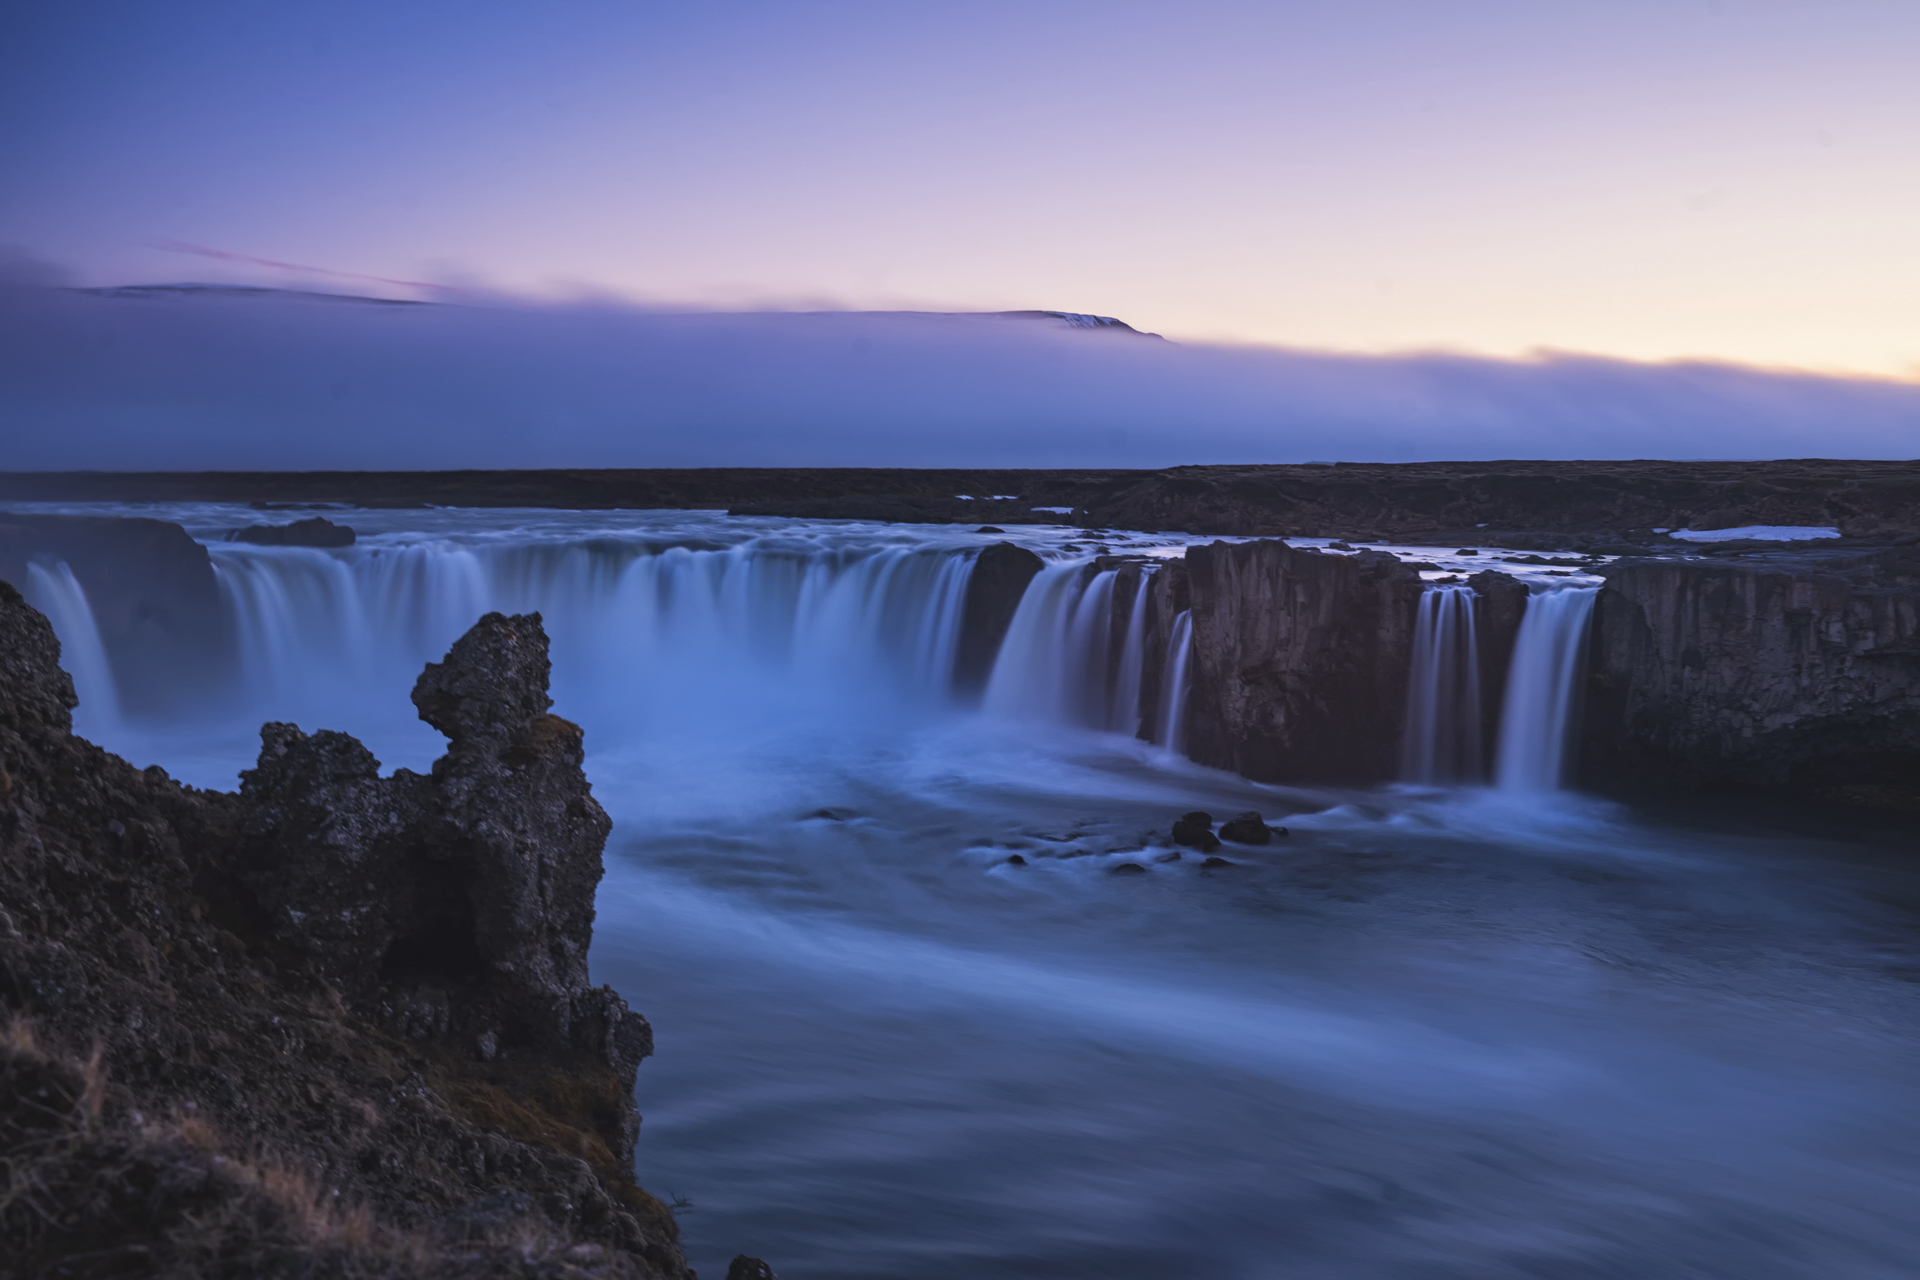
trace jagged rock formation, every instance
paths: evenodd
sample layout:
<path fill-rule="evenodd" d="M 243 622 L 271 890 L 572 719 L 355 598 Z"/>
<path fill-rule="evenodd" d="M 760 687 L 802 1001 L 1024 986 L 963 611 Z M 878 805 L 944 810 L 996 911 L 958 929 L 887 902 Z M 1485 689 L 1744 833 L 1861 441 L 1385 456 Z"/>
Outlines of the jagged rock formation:
<path fill-rule="evenodd" d="M 231 530 L 226 540 L 261 545 L 318 547 L 325 548 L 354 545 L 357 535 L 352 527 L 337 525 L 322 517 L 312 517 L 282 525 L 257 525 Z"/>
<path fill-rule="evenodd" d="M 1719 787 L 1788 787 L 1866 803 L 1920 807 L 1920 546 L 1852 556 L 1783 556 L 1709 561 L 1625 560 L 1603 570 L 1608 583 L 1596 603 L 1588 716 L 1586 777 Z"/>
<path fill-rule="evenodd" d="M 1422 586 L 1418 573 L 1385 552 L 1338 556 L 1271 541 L 1191 547 L 1186 556 L 1192 604 L 1192 675 L 1186 727 L 1188 755 L 1197 762 L 1229 769 L 1261 781 L 1372 782 L 1394 777 L 1404 712 L 1416 605 Z"/>
<path fill-rule="evenodd" d="M 994 662 L 1026 588 L 1044 565 L 1040 557 L 1031 551 L 1003 541 L 984 548 L 977 557 L 968 580 L 954 670 L 954 689 L 962 697 L 975 698 L 984 690 Z"/>
<path fill-rule="evenodd" d="M 432 775 L 380 778 L 373 757 L 348 736 L 268 725 L 261 759 L 238 796 L 178 786 L 156 767 L 140 771 L 69 732 L 74 695 L 48 623 L 0 583 L 0 1012 L 12 1020 L 0 1037 L 0 1275 L 320 1276 L 687 1277 L 670 1213 L 632 1181 L 634 1070 L 651 1045 L 646 1024 L 609 989 L 588 986 L 584 962 L 607 822 L 580 773 L 580 731 L 548 713 L 546 641 L 537 617 L 488 616 L 420 679 L 415 702 L 453 741 Z"/>
<path fill-rule="evenodd" d="M 0 513 L 0 580 L 24 588 L 33 580 L 29 566 L 66 564 L 85 593 L 128 710 L 161 715 L 181 711 L 215 690 L 234 663 L 234 647 L 209 554 L 178 523 L 149 519 Z"/>

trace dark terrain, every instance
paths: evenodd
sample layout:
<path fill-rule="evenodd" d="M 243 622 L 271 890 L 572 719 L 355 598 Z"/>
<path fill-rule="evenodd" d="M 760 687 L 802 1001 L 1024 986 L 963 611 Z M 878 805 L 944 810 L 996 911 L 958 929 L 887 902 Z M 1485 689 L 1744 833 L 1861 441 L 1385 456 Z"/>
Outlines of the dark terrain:
<path fill-rule="evenodd" d="M 590 986 L 585 961 L 608 821 L 586 786 L 579 729 L 547 711 L 547 641 L 538 617 L 487 616 L 421 677 L 413 699 L 451 744 L 428 777 L 402 770 L 383 780 L 366 748 L 344 734 L 266 725 L 260 761 L 235 795 L 179 786 L 157 767 L 141 771 L 69 732 L 75 696 L 48 622 L 0 582 L 0 1126 L 0 1276 L 531 1276 L 688 1277 L 672 1214 L 633 1181 L 635 1070 L 652 1049 L 650 1028 L 611 988 Z"/>
<path fill-rule="evenodd" d="M 292 507 L 425 505 L 588 509 L 725 508 L 738 514 L 952 523 L 1032 522 L 1034 507 L 1070 507 L 1071 515 L 1043 515 L 1042 520 L 1102 527 L 1263 536 L 1348 536 L 1449 541 L 1475 533 L 1484 544 L 1508 533 L 1544 550 L 1578 538 L 1653 538 L 1656 528 L 1718 529 L 1754 524 L 1836 526 L 1844 538 L 1881 540 L 1920 533 L 1920 463 L 1808 459 L 1755 462 L 1490 462 L 1178 467 L 1157 471 L 1090 470 L 718 469 L 390 472 L 0 473 L 0 501 L 221 501 Z"/>

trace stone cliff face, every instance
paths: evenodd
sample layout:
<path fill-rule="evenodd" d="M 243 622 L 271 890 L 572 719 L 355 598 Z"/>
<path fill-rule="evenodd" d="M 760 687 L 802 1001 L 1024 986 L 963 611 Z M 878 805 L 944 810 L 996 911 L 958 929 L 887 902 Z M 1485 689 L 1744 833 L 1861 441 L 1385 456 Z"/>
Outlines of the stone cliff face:
<path fill-rule="evenodd" d="M 1898 547 L 1851 557 L 1780 556 L 1714 561 L 1627 560 L 1606 568 L 1607 585 L 1596 603 L 1588 716 L 1586 776 L 1706 786 L 1795 788 L 1843 799 L 1906 805 L 1920 803 L 1920 547 Z"/>
<path fill-rule="evenodd" d="M 1418 573 L 1384 552 L 1336 556 L 1264 541 L 1189 548 L 1186 558 L 1192 613 L 1192 661 L 1185 741 L 1192 759 L 1264 781 L 1373 782 L 1394 777 L 1404 714 L 1416 605 L 1422 586 Z"/>
<path fill-rule="evenodd" d="M 0 579 L 26 592 L 31 584 L 30 564 L 66 563 L 85 592 L 128 711 L 164 714 L 181 710 L 211 693 L 234 666 L 234 646 L 209 555 L 179 524 L 158 520 L 0 513 Z"/>
<path fill-rule="evenodd" d="M 0 583 L 0 1008 L 12 1021 L 0 1036 L 0 1275 L 327 1276 L 687 1276 L 670 1214 L 632 1181 L 635 1070 L 652 1045 L 648 1027 L 612 990 L 589 985 L 585 963 L 607 822 L 582 776 L 580 730 L 548 712 L 546 639 L 537 617 L 487 616 L 420 678 L 415 703 L 452 741 L 429 778 L 402 771 L 384 780 L 366 749 L 346 735 L 267 725 L 261 759 L 237 796 L 180 787 L 156 767 L 141 772 L 70 733 L 73 692 L 47 622 Z"/>
<path fill-rule="evenodd" d="M 954 690 L 964 699 L 977 699 L 986 687 L 997 655 L 1028 585 L 1044 566 L 1040 557 L 1029 550 L 1004 542 L 985 547 L 976 558 L 968 579 L 954 669 Z"/>

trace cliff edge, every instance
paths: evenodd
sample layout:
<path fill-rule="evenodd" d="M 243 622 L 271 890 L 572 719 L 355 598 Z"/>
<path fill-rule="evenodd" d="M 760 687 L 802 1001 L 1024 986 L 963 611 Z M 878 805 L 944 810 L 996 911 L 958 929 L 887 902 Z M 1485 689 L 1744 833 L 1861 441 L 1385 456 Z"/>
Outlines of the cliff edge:
<path fill-rule="evenodd" d="M 182 787 L 156 767 L 141 771 L 70 732 L 74 693 L 48 622 L 0 584 L 0 1275 L 689 1277 L 670 1212 L 633 1181 L 634 1073 L 651 1048 L 650 1028 L 612 989 L 589 985 L 585 961 L 608 822 L 584 780 L 580 729 L 549 712 L 547 639 L 538 616 L 485 616 L 416 686 L 416 706 L 451 742 L 430 775 L 379 776 L 378 762 L 351 736 L 272 723 L 238 795 Z"/>
<path fill-rule="evenodd" d="M 1628 559 L 1607 566 L 1595 613 L 1586 736 L 1585 776 L 1713 789 L 1778 788 L 1868 806 L 1920 810 L 1920 547 L 1905 545 L 1864 554 L 1745 556 L 1714 560 Z"/>

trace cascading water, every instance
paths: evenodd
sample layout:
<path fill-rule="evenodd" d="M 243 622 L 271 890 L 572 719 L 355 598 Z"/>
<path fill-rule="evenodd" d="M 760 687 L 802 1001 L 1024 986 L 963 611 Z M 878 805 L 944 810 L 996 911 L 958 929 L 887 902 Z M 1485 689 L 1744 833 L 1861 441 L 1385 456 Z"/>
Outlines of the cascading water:
<path fill-rule="evenodd" d="M 1146 607 L 1152 578 L 1150 573 L 1142 571 L 1129 608 L 1127 625 L 1109 703 L 1107 729 L 1131 738 L 1138 735 L 1141 724 L 1141 695 L 1144 665 Z"/>
<path fill-rule="evenodd" d="M 1585 665 L 1587 631 L 1599 587 L 1561 587 L 1535 592 L 1529 598 L 1516 639 L 1503 708 L 1496 771 L 1498 789 L 1512 794 L 1541 794 L 1559 789 L 1565 779 L 1567 749 L 1577 713 L 1581 678 Z"/>
<path fill-rule="evenodd" d="M 30 564 L 28 601 L 48 617 L 62 643 L 61 663 L 73 679 L 78 702 L 73 719 L 75 732 L 94 739 L 111 738 L 119 730 L 120 712 L 116 682 L 87 595 L 66 562 L 49 566 Z"/>
<path fill-rule="evenodd" d="M 641 1072 L 640 1182 L 700 1203 L 681 1236 L 703 1274 L 745 1248 L 797 1276 L 1099 1275 L 1117 1280 L 1193 1275 L 1894 1277 L 1920 1252 L 1911 1191 L 1920 1178 L 1913 934 L 1903 913 L 1905 845 L 1868 864 L 1865 845 L 1635 822 L 1625 808 L 1469 803 L 1416 791 L 1300 792 L 1186 768 L 1125 739 L 964 713 L 945 692 L 975 536 L 947 527 L 850 526 L 671 513 L 355 512 L 361 544 L 336 551 L 213 543 L 248 676 L 202 757 L 181 759 L 201 725 L 161 723 L 136 760 L 230 790 L 269 716 L 360 734 L 386 763 L 421 767 L 445 747 L 407 704 L 412 681 L 483 609 L 542 609 L 553 641 L 555 713 L 586 723 L 587 769 L 615 825 L 597 903 L 591 967 L 651 1019 L 661 1047 Z M 1103 639 L 1092 623 L 1083 529 L 1012 533 L 1054 562 L 1032 585 L 1003 679 L 1106 646 L 1112 673 L 1075 706 L 1088 728 L 1124 727 L 1132 662 L 1161 677 L 1154 721 L 1177 750 L 1194 647 L 1191 617 L 1160 618 L 1133 642 L 1143 600 L 1121 569 Z M 1518 654 L 1504 755 L 1562 754 L 1592 591 L 1534 596 Z M 1231 869 L 1160 856 L 1169 817 L 1193 809 L 1284 817 L 1293 839 L 1223 850 Z M 64 579 L 50 569 L 26 586 L 59 630 L 87 710 L 107 661 Z M 257 515 L 228 508 L 198 515 L 203 540 Z"/>
<path fill-rule="evenodd" d="M 237 632 L 247 719 L 285 718 L 309 725 L 386 722 L 394 735 L 430 750 L 437 742 L 418 727 L 393 722 L 418 671 L 487 610 L 543 612 L 554 645 L 556 689 L 596 731 L 617 742 L 690 717 L 743 721 L 775 715 L 896 714 L 946 705 L 970 564 L 965 554 L 925 548 L 818 548 L 755 544 L 723 548 L 597 542 L 507 546 L 429 543 L 339 551 L 213 547 L 218 577 Z"/>
<path fill-rule="evenodd" d="M 1170 634 L 1160 702 L 1156 742 L 1176 754 L 1183 753 L 1185 742 L 1184 720 L 1188 700 L 1191 658 L 1191 611 L 1182 611 L 1175 616 Z"/>
<path fill-rule="evenodd" d="M 1481 691 L 1475 617 L 1478 595 L 1470 585 L 1431 585 L 1423 593 L 1418 604 L 1400 775 L 1407 781 L 1430 784 L 1478 783 L 1484 775 Z"/>

